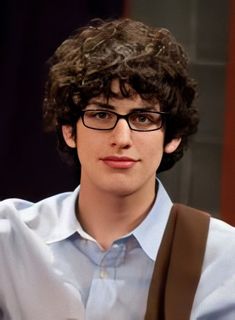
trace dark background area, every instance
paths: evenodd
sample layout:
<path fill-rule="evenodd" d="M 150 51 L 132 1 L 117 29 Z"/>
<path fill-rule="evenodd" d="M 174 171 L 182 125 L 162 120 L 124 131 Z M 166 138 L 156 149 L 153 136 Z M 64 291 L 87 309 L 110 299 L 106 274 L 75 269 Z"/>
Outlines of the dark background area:
<path fill-rule="evenodd" d="M 62 161 L 56 149 L 56 140 L 54 135 L 43 132 L 42 113 L 42 102 L 44 86 L 47 72 L 46 62 L 60 43 L 74 30 L 86 24 L 90 19 L 98 17 L 105 19 L 121 17 L 124 13 L 124 0 L 92 0 L 46 1 L 24 0 L 20 1 L 2 0 L 1 5 L 1 11 L 0 16 L 1 42 L 0 59 L 1 63 L 0 84 L 0 192 L 0 199 L 11 197 L 20 197 L 34 201 L 59 192 L 72 190 L 79 183 L 79 173 Z"/>

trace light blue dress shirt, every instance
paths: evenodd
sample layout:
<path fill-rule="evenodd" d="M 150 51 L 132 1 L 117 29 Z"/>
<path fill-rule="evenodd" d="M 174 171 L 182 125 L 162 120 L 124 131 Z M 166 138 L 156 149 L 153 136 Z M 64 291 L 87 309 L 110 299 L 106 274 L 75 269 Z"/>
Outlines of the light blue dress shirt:
<path fill-rule="evenodd" d="M 85 308 L 86 319 L 93 320 L 103 320 L 108 319 L 117 320 L 123 319 L 128 320 L 140 320 L 144 319 L 149 288 L 155 260 L 164 230 L 172 204 L 170 199 L 160 183 L 156 200 L 146 219 L 131 233 L 114 242 L 110 250 L 104 251 L 97 242 L 84 231 L 76 219 L 73 221 L 74 227 L 61 240 L 51 241 L 50 246 L 56 259 L 57 269 L 62 270 L 67 281 L 73 284 L 80 292 Z M 75 212 L 70 212 L 73 216 Z"/>
<path fill-rule="evenodd" d="M 79 195 L 79 187 L 72 193 L 64 193 L 43 200 L 35 204 L 19 199 L 10 199 L 0 202 L 0 320 L 125 320 L 143 320 L 145 312 L 149 286 L 154 264 L 169 215 L 172 203 L 163 187 L 159 181 L 158 193 L 151 211 L 138 227 L 129 234 L 114 242 L 110 249 L 105 252 L 81 227 L 75 216 L 75 204 Z M 205 256 L 200 280 L 193 304 L 190 320 L 235 320 L 235 229 L 222 221 L 211 218 Z"/>

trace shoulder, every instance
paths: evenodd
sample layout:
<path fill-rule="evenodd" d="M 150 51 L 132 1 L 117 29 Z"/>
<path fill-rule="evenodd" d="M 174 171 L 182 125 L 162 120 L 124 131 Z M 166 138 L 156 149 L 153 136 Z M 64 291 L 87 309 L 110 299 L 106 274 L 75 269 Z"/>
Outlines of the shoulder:
<path fill-rule="evenodd" d="M 195 224 L 198 220 L 200 222 L 204 220 L 207 224 L 206 232 L 208 231 L 207 237 L 206 250 L 206 256 L 210 258 L 215 258 L 217 254 L 219 256 L 222 252 L 226 251 L 224 247 L 227 241 L 227 249 L 233 249 L 235 255 L 234 245 L 235 247 L 235 227 L 234 227 L 219 219 L 210 216 L 210 214 L 206 212 L 190 207 L 180 204 L 174 204 L 172 208 L 172 212 L 176 215 L 178 220 L 182 219 L 185 224 L 187 228 L 190 227 L 195 228 Z M 195 229 L 197 233 L 201 230 Z"/>
<path fill-rule="evenodd" d="M 210 216 L 209 214 L 183 205 L 176 205 L 175 207 L 177 211 L 177 217 L 178 221 L 182 216 L 183 226 L 181 229 L 185 234 L 189 229 L 190 233 L 190 236 L 194 238 L 198 238 L 204 237 L 205 241 L 205 249 L 202 270 L 202 279 L 207 278 L 206 282 L 209 281 L 214 282 L 214 284 L 225 281 L 229 277 L 235 276 L 235 228 L 223 221 Z M 216 279 L 212 279 L 217 275 Z M 203 224 L 200 223 L 203 219 Z"/>
<path fill-rule="evenodd" d="M 194 302 L 193 315 L 192 319 L 200 318 L 204 319 L 203 315 L 207 320 L 210 316 L 214 319 L 234 319 L 235 309 L 235 261 L 235 228 L 232 226 L 216 218 L 210 218 L 210 222 L 206 248 L 200 281 Z"/>
<path fill-rule="evenodd" d="M 26 200 L 13 198 L 5 200 L 0 202 L 0 237 L 3 233 L 5 235 L 13 232 L 14 230 L 17 231 L 27 228 L 35 231 L 44 237 L 47 232 L 51 231 L 56 224 L 60 217 L 67 202 L 71 202 L 70 198 L 73 193 L 69 192 L 67 193 L 62 193 L 42 200 L 36 203 L 31 202 Z"/>
<path fill-rule="evenodd" d="M 235 262 L 235 228 L 223 221 L 215 218 L 211 218 L 210 221 L 208 236 L 206 251 L 205 260 L 205 264 L 209 264 L 216 260 L 217 261 L 221 260 L 225 263 L 227 259 L 225 259 L 226 256 L 230 257 L 230 263 L 233 259 L 234 264 Z"/>
<path fill-rule="evenodd" d="M 211 217 L 210 225 L 210 229 L 209 230 L 212 234 L 215 233 L 222 235 L 223 234 L 229 234 L 233 235 L 235 232 L 235 227 L 227 223 L 222 220 L 215 218 Z"/>
<path fill-rule="evenodd" d="M 6 234 L 11 232 L 12 227 L 16 222 L 17 224 L 17 220 L 21 221 L 20 212 L 21 211 L 34 205 L 30 202 L 20 199 L 6 199 L 8 200 L 1 201 L 0 204 L 0 235 L 2 234 L 6 235 Z"/>

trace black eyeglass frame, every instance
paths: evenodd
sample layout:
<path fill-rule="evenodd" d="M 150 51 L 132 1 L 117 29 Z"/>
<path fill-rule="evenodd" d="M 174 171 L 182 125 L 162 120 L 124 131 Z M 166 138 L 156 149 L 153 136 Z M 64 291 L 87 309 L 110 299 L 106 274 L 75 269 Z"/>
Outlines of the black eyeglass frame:
<path fill-rule="evenodd" d="M 119 120 L 121 119 L 125 119 L 129 127 L 132 131 L 143 132 L 147 132 L 160 130 L 163 126 L 165 121 L 165 117 L 169 114 L 169 112 L 157 111 L 142 110 L 136 111 L 132 111 L 124 115 L 119 114 L 111 110 L 97 109 L 89 109 L 87 110 L 82 110 L 79 112 L 82 120 L 83 125 L 88 128 L 94 130 L 104 131 L 113 130 L 116 126 Z M 150 113 L 159 114 L 161 117 L 161 126 L 155 129 L 146 130 L 142 129 L 136 129 L 132 128 L 129 122 L 129 119 L 130 115 L 135 114 L 147 113 L 145 112 Z M 91 127 L 85 124 L 84 117 L 85 113 L 90 111 L 97 112 L 108 112 L 113 114 L 117 117 L 116 121 L 112 127 L 107 129 L 97 128 Z"/>

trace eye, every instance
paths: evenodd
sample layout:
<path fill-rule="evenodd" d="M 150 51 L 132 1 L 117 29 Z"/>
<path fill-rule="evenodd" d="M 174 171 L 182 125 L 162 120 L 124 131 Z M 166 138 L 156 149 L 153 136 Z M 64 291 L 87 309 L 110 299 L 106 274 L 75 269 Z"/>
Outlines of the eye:
<path fill-rule="evenodd" d="M 149 122 L 150 120 L 149 116 L 147 115 L 139 115 L 135 118 L 140 122 Z"/>
<path fill-rule="evenodd" d="M 108 112 L 102 111 L 103 112 L 100 111 L 98 112 L 96 112 L 94 116 L 98 119 L 108 119 L 110 116 Z"/>
<path fill-rule="evenodd" d="M 113 114 L 107 111 L 99 110 L 87 110 L 86 112 L 86 116 L 95 120 L 108 120 L 113 118 Z"/>
<path fill-rule="evenodd" d="M 156 121 L 156 115 L 151 113 L 146 113 L 148 112 L 142 113 L 143 112 L 139 113 L 133 113 L 131 116 L 131 121 L 137 123 L 143 124 L 147 124 L 152 123 Z"/>

